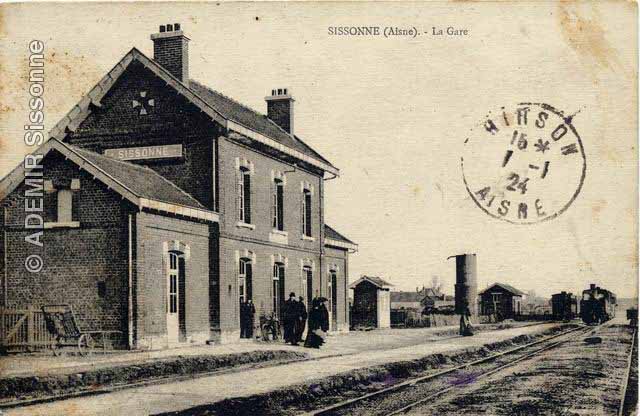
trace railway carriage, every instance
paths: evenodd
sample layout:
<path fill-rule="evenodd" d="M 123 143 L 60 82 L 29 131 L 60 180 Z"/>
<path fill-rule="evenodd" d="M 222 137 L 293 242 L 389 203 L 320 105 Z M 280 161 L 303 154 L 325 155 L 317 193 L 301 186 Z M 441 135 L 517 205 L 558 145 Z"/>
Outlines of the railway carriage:
<path fill-rule="evenodd" d="M 615 317 L 615 312 L 617 301 L 616 296 L 614 293 L 599 287 L 594 284 L 591 284 L 589 289 L 584 290 L 582 294 L 582 298 L 580 302 L 580 314 L 583 321 L 587 324 L 597 324 L 605 322 Z"/>

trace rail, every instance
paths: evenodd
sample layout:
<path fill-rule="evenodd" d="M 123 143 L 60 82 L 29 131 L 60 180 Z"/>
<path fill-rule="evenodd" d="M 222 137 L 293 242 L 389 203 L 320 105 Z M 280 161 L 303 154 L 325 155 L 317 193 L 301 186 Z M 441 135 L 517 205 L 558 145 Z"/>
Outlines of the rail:
<path fill-rule="evenodd" d="M 619 407 L 617 414 L 618 416 L 622 416 L 625 414 L 626 406 L 626 400 L 628 385 L 631 373 L 632 365 L 633 361 L 634 349 L 636 346 L 637 331 L 637 327 L 634 329 L 630 353 L 628 358 L 626 371 L 625 376 L 624 383 L 622 387 L 621 397 Z"/>
<path fill-rule="evenodd" d="M 434 380 L 445 375 L 470 367 L 494 361 L 501 357 L 519 352 L 523 350 L 573 333 L 584 334 L 595 331 L 594 327 L 579 327 L 546 337 L 543 339 L 526 344 L 464 364 L 435 373 L 415 378 L 401 382 L 389 387 L 332 405 L 321 409 L 305 413 L 308 416 L 321 416 L 330 415 L 363 401 L 373 398 L 380 397 L 388 393 L 392 393 L 429 381 Z M 482 378 L 508 367 L 518 362 L 557 346 L 568 340 L 564 339 L 527 354 L 482 374 L 475 377 Z M 449 386 L 401 408 L 387 414 L 387 416 L 392 416 L 409 411 L 413 408 L 434 398 L 456 387 L 454 386 Z"/>

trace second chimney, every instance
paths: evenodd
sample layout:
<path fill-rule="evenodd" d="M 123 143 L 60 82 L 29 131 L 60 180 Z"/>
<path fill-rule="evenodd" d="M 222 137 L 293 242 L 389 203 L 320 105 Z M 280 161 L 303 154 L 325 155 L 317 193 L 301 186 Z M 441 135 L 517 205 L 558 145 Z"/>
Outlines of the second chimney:
<path fill-rule="evenodd" d="M 287 132 L 293 135 L 294 134 L 293 123 L 293 105 L 295 101 L 286 88 L 282 89 L 273 89 L 270 96 L 265 97 L 267 104 L 267 116 Z"/>
<path fill-rule="evenodd" d="M 178 79 L 184 82 L 188 82 L 189 78 L 188 71 L 188 44 L 189 40 L 182 31 L 179 23 L 160 25 L 158 33 L 150 35 L 154 43 L 154 60 Z"/>

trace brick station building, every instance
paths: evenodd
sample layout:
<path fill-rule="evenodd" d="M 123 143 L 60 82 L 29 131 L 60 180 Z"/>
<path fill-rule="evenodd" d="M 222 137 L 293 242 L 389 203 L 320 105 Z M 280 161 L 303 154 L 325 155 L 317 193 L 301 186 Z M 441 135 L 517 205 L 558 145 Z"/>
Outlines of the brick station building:
<path fill-rule="evenodd" d="M 45 154 L 38 167 L 26 169 L 22 164 L 0 181 L 2 211 L 0 295 L 4 307 L 68 303 L 73 307 L 82 328 L 89 330 L 121 330 L 123 348 L 156 349 L 209 341 L 227 342 L 239 339 L 239 301 L 251 298 L 259 314 L 279 313 L 283 302 L 292 290 L 310 301 L 315 295 L 329 298 L 331 331 L 348 331 L 348 254 L 357 250 L 357 245 L 324 223 L 324 181 L 338 176 L 339 170 L 294 134 L 293 99 L 286 89 L 274 89 L 267 98 L 267 116 L 259 113 L 189 78 L 188 39 L 177 24 L 161 26 L 159 33 L 153 34 L 154 58 L 150 59 L 133 47 L 50 132 L 50 139 L 35 153 Z M 31 197 L 41 194 L 43 198 L 42 248 L 24 241 L 36 231 L 25 226 L 25 206 L 34 207 Z M 32 252 L 41 256 L 45 263 L 40 273 L 28 273 L 24 260 Z"/>

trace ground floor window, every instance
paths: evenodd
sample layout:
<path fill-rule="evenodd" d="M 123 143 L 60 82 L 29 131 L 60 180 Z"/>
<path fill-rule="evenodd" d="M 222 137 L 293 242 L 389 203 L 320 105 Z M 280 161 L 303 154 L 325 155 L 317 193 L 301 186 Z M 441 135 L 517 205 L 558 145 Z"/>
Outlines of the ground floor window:
<path fill-rule="evenodd" d="M 241 303 L 252 299 L 252 264 L 250 259 L 243 258 L 239 260 L 238 287 L 239 300 Z"/>
<path fill-rule="evenodd" d="M 306 265 L 303 269 L 301 286 L 302 290 L 301 296 L 302 296 L 306 303 L 308 308 L 312 301 L 313 295 L 313 281 L 312 268 L 307 266 Z"/>
<path fill-rule="evenodd" d="M 282 306 L 285 298 L 284 293 L 285 289 L 284 285 L 285 281 L 285 269 L 284 264 L 280 263 L 274 263 L 273 270 L 273 284 L 272 288 L 273 304 L 273 309 L 275 316 L 282 320 Z"/>

